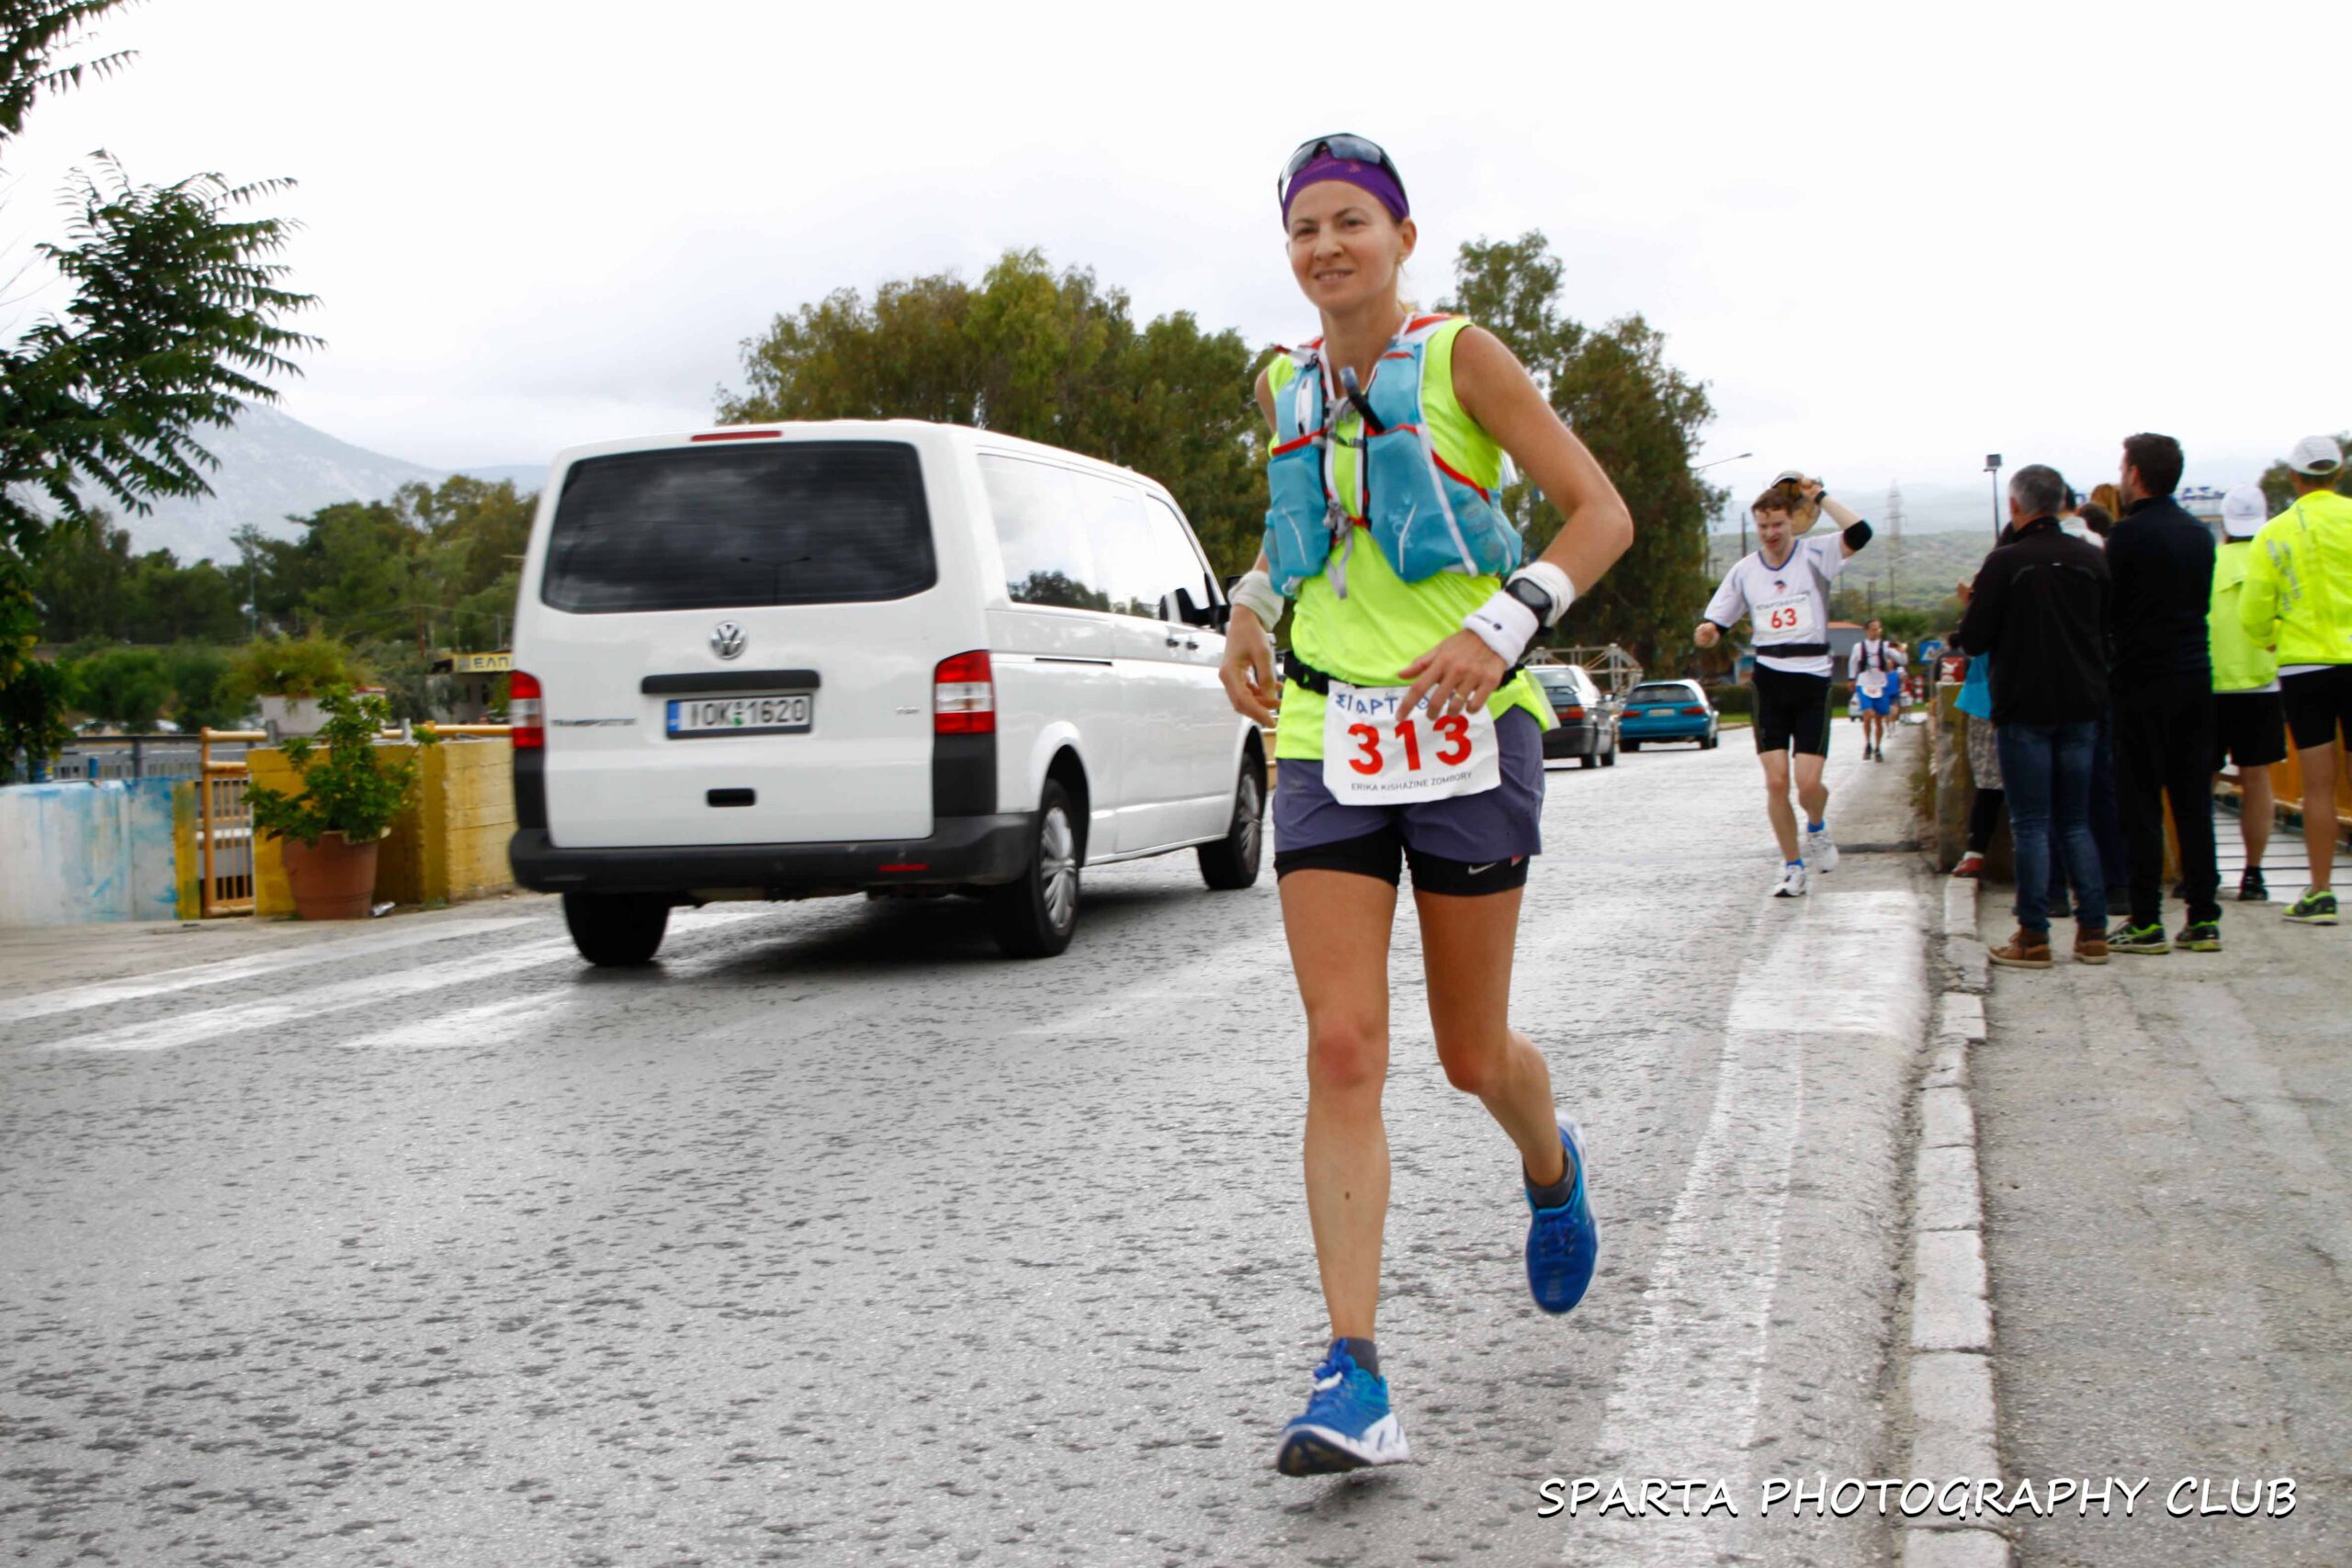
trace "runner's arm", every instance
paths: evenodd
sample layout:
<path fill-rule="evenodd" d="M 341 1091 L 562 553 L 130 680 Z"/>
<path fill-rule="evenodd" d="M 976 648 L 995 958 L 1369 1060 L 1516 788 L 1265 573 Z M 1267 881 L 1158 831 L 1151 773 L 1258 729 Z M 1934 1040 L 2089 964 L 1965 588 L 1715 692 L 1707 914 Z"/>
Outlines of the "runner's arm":
<path fill-rule="evenodd" d="M 1452 359 L 1453 389 L 1464 409 L 1503 449 L 1564 517 L 1563 525 L 1539 558 L 1563 571 L 1574 593 L 1587 593 L 1631 544 L 1634 527 L 1629 510 L 1605 473 L 1500 340 L 1486 330 L 1471 325 L 1455 336 Z M 1399 672 L 1408 684 L 1407 712 L 1429 694 L 1433 712 L 1464 711 L 1486 702 L 1510 667 L 1474 632 L 1465 629 L 1446 638 Z"/>
<path fill-rule="evenodd" d="M 1225 652 L 1220 664 L 1220 681 L 1235 711 L 1264 727 L 1277 722 L 1281 686 L 1274 674 L 1271 626 L 1262 625 L 1257 614 L 1242 604 L 1232 605 L 1226 631 Z M 1255 396 L 1271 431 L 1274 426 L 1272 391 L 1267 375 L 1261 370 L 1255 383 Z M 1270 563 L 1261 547 L 1254 562 L 1252 571 L 1266 572 Z"/>
<path fill-rule="evenodd" d="M 1736 568 L 1725 577 L 1711 600 L 1694 634 L 1694 642 L 1702 649 L 1711 647 L 1740 619 L 1747 614 L 1747 606 L 1738 581 L 1738 571 Z"/>

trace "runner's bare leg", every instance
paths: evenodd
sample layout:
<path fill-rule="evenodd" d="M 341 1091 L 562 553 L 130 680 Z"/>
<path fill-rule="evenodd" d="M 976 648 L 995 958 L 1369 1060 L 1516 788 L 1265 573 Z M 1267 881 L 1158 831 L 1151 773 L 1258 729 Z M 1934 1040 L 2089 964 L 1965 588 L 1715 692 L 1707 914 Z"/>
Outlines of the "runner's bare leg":
<path fill-rule="evenodd" d="M 1304 1142 L 1304 1166 L 1310 1221 L 1333 1337 L 1374 1338 L 1385 1220 L 1391 1170 L 1380 1103 L 1389 1055 L 1388 963 L 1397 890 L 1377 878 L 1329 870 L 1300 870 L 1281 878 L 1279 887 L 1291 957 L 1308 1020 L 1308 1102 Z"/>

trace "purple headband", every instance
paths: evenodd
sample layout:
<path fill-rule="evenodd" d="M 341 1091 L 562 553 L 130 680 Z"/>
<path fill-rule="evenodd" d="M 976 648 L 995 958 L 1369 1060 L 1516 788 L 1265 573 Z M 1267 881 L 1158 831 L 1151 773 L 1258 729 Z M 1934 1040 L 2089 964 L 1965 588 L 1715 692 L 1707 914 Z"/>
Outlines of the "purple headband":
<path fill-rule="evenodd" d="M 1289 206 L 1298 193 L 1312 184 L 1332 181 L 1351 184 L 1378 199 L 1395 220 L 1403 221 L 1409 210 L 1403 187 L 1378 164 L 1337 158 L 1326 152 L 1316 157 L 1294 176 L 1283 197 L 1283 216 L 1286 224 Z"/>

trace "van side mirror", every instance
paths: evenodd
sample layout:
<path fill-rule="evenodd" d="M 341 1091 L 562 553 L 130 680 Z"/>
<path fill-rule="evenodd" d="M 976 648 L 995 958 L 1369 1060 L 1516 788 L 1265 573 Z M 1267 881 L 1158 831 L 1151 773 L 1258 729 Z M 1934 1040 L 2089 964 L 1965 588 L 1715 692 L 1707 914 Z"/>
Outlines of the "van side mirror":
<path fill-rule="evenodd" d="M 1187 626 L 1221 628 L 1225 623 L 1225 614 L 1228 614 L 1227 607 L 1222 604 L 1197 605 L 1187 588 L 1179 585 L 1168 597 L 1173 607 L 1172 619 Z"/>

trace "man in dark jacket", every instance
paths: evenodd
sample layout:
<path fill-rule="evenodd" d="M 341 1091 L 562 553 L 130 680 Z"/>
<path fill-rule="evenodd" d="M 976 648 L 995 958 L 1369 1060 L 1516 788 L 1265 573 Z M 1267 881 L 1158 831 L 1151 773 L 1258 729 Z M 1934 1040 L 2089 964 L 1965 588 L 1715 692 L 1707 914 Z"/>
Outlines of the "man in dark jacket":
<path fill-rule="evenodd" d="M 2171 436 L 2141 433 L 2124 441 L 2120 484 L 2125 511 L 2109 537 L 2106 555 L 2113 583 L 2115 746 L 2117 789 L 2130 868 L 2130 923 L 2111 937 L 2111 946 L 2123 953 L 2161 954 L 2170 951 L 2162 919 L 2165 800 L 2170 799 L 2188 908 L 2177 944 L 2188 951 L 2220 951 L 2220 912 L 2210 778 L 2213 728 L 2209 639 L 2205 626 L 2216 555 L 2214 533 L 2173 500 L 2184 467 L 2181 447 Z"/>
<path fill-rule="evenodd" d="M 1954 643 L 1973 657 L 1990 654 L 1992 710 L 2015 848 L 2018 931 L 2007 944 L 1990 953 L 1995 964 L 2043 968 L 2052 964 L 2048 911 L 2052 852 L 2062 854 L 2076 888 L 2075 959 L 2083 963 L 2108 962 L 2105 880 L 2089 823 L 2091 779 L 2099 716 L 2109 702 L 2108 644 L 2111 588 L 2106 558 L 2098 547 L 2065 533 L 2057 520 L 2069 491 L 2056 470 L 2038 463 L 2017 469 L 2009 483 L 2010 526 L 1977 573 Z"/>

